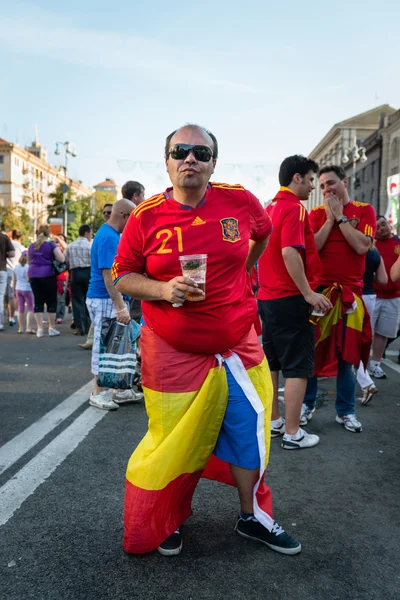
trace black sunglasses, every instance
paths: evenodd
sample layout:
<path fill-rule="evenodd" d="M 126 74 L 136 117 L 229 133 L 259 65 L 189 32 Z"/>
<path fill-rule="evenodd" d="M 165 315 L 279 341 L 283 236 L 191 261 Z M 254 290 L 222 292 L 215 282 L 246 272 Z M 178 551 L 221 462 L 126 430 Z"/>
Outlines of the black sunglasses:
<path fill-rule="evenodd" d="M 103 211 L 103 215 L 109 214 L 110 215 L 112 211 Z"/>
<path fill-rule="evenodd" d="M 188 155 L 192 152 L 196 160 L 202 162 L 209 162 L 213 156 L 213 152 L 209 146 L 203 145 L 176 144 L 175 144 L 167 151 L 170 157 L 176 160 L 182 160 L 186 159 Z"/>

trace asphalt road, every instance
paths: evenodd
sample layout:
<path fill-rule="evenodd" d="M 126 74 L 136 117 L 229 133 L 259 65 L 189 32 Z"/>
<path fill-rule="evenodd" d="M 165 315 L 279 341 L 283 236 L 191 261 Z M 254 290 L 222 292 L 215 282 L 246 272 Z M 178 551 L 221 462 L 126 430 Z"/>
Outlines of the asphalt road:
<path fill-rule="evenodd" d="M 59 338 L 20 336 L 11 328 L 0 334 L 0 435 L 0 466 L 12 462 L 0 476 L 0 514 L 6 521 L 0 528 L 0 598 L 6 600 L 135 600 L 256 600 L 264 598 L 300 600 L 400 599 L 399 543 L 400 535 L 399 496 L 400 366 L 385 367 L 388 378 L 379 382 L 379 393 L 368 407 L 356 407 L 365 430 L 360 434 L 349 433 L 334 422 L 334 380 L 321 381 L 322 398 L 308 430 L 321 436 L 321 443 L 313 449 L 291 452 L 280 449 L 279 440 L 273 440 L 267 480 L 274 494 L 274 518 L 303 544 L 302 554 L 288 558 L 237 536 L 233 530 L 238 507 L 235 489 L 203 480 L 198 486 L 193 503 L 194 513 L 185 526 L 183 553 L 169 560 L 157 553 L 136 557 L 125 554 L 122 547 L 124 475 L 128 457 L 145 432 L 147 419 L 143 404 L 121 407 L 118 411 L 107 414 L 87 406 L 88 387 L 61 404 L 90 380 L 90 352 L 76 348 L 81 339 L 64 324 Z"/>

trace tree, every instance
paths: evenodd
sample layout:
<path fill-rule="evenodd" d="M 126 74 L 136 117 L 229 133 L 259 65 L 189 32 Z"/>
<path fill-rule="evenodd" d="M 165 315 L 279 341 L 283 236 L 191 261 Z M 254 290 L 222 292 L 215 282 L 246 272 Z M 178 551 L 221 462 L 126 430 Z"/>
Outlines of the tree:
<path fill-rule="evenodd" d="M 25 246 L 29 244 L 29 236 L 31 228 L 30 219 L 29 215 L 25 207 L 11 203 L 8 207 L 0 207 L 0 221 L 5 232 L 10 232 L 14 229 L 19 229 L 23 232 L 22 242 Z"/>

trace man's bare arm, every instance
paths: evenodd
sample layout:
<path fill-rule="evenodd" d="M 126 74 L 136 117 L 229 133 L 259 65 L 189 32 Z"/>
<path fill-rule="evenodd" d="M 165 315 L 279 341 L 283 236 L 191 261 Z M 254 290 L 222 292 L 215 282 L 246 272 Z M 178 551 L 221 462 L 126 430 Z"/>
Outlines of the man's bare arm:
<path fill-rule="evenodd" d="M 306 301 L 310 304 L 317 310 L 323 312 L 327 312 L 332 306 L 331 302 L 322 294 L 317 293 L 312 290 L 305 275 L 304 265 L 300 255 L 296 248 L 290 247 L 286 247 L 282 249 L 282 255 L 287 271 Z"/>
<path fill-rule="evenodd" d="M 167 282 L 163 282 L 150 279 L 143 275 L 135 273 L 129 273 L 117 281 L 115 287 L 119 292 L 140 300 L 151 301 L 157 301 L 164 300 L 173 304 L 181 303 L 185 300 L 183 292 L 198 293 L 203 293 L 193 281 L 189 278 L 181 276 L 176 277 Z"/>
<path fill-rule="evenodd" d="M 113 302 L 116 310 L 121 310 L 126 308 L 122 295 L 113 285 L 111 273 L 111 269 L 102 269 L 102 273 L 104 280 L 105 285 L 109 296 Z"/>
<path fill-rule="evenodd" d="M 318 252 L 320 252 L 324 246 L 328 238 L 334 224 L 334 220 L 326 220 L 326 221 L 318 232 L 314 234 L 316 245 Z"/>
<path fill-rule="evenodd" d="M 268 244 L 268 237 L 266 239 L 260 242 L 256 242 L 250 239 L 249 246 L 249 252 L 246 261 L 246 269 L 249 273 L 251 270 L 262 255 L 266 248 Z"/>
<path fill-rule="evenodd" d="M 392 266 L 390 272 L 390 277 L 393 282 L 396 282 L 400 280 L 400 256 L 399 256 L 395 263 Z"/>

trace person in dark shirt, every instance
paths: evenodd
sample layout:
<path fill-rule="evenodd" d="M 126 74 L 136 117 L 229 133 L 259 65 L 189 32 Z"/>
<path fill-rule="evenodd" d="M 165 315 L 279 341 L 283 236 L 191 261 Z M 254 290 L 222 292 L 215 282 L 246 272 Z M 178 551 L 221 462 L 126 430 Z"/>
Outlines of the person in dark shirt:
<path fill-rule="evenodd" d="M 374 282 L 384 285 L 388 283 L 388 278 L 383 260 L 381 258 L 380 254 L 373 244 L 367 254 L 364 276 L 363 280 L 364 284 L 362 293 L 362 297 L 371 319 L 371 326 L 373 323 L 373 316 L 376 297 L 376 293 L 374 289 Z M 357 381 L 362 389 L 363 393 L 362 404 L 365 405 L 369 403 L 378 390 L 363 363 L 361 361 L 357 374 Z"/>

